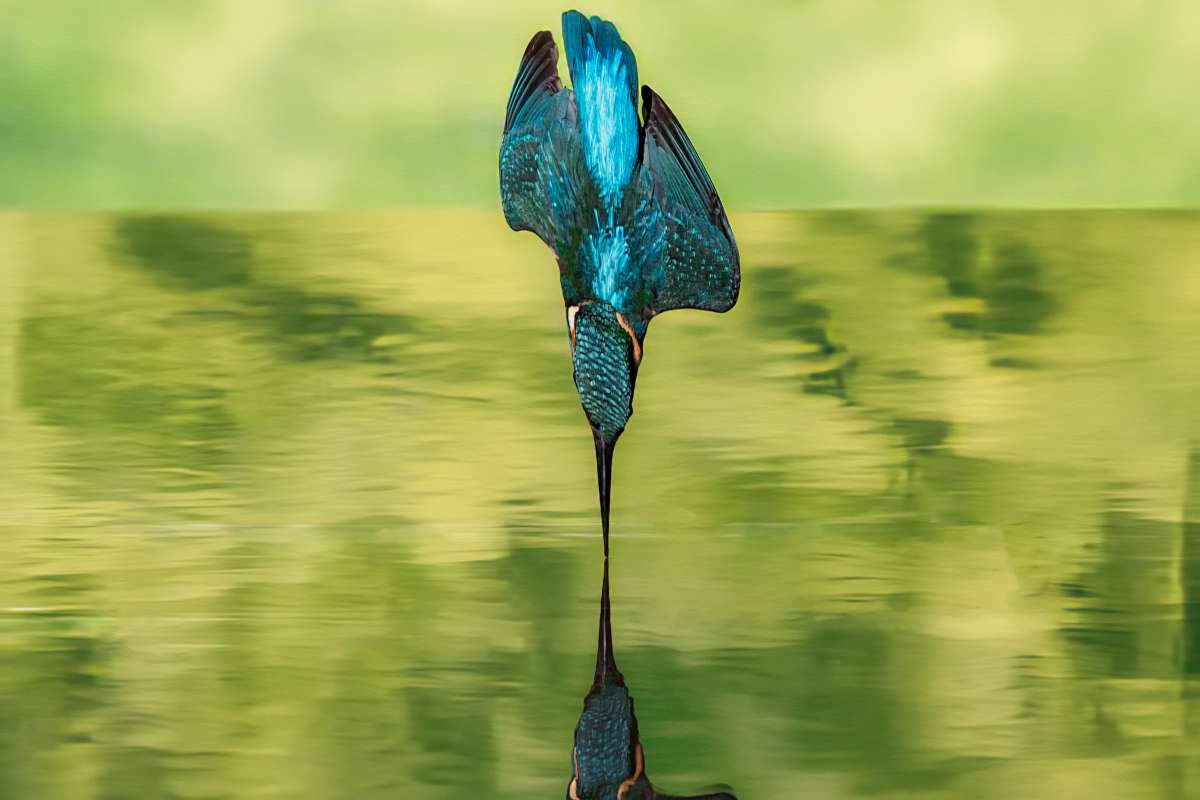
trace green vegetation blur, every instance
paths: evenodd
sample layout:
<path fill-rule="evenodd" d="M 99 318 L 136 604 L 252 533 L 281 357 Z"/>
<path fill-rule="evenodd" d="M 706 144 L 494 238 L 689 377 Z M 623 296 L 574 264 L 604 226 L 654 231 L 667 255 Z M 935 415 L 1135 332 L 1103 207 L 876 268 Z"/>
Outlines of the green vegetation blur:
<path fill-rule="evenodd" d="M 593 449 L 574 389 L 554 261 L 532 234 L 513 235 L 494 212 L 394 214 L 0 214 L 0 336 L 0 798 L 508 798 L 560 797 L 570 774 L 571 733 L 593 670 L 600 566 Z M 1200 773 L 1200 286 L 1194 264 L 1200 214 L 1151 212 L 821 213 L 734 214 L 746 265 L 743 301 L 727 315 L 674 311 L 653 322 L 632 422 L 617 452 L 614 492 L 614 619 L 618 658 L 635 697 L 648 767 L 664 786 L 694 789 L 728 780 L 742 797 L 915 800 L 1199 797 Z"/>
<path fill-rule="evenodd" d="M 1079 4 L 843 1 L 654 3 L 615 0 L 581 8 L 614 19 L 638 55 L 641 79 L 662 93 L 683 120 L 732 209 L 840 206 L 1192 206 L 1200 199 L 1200 109 L 1192 99 L 1200 66 L 1200 3 L 1178 2 Z M 521 51 L 536 29 L 558 30 L 563 3 L 529 0 L 507 3 L 358 0 L 342 3 L 216 0 L 169 3 L 121 0 L 102 4 L 44 2 L 10 10 L 0 34 L 0 207 L 95 209 L 428 207 L 489 209 L 497 206 L 495 164 L 505 101 Z"/>

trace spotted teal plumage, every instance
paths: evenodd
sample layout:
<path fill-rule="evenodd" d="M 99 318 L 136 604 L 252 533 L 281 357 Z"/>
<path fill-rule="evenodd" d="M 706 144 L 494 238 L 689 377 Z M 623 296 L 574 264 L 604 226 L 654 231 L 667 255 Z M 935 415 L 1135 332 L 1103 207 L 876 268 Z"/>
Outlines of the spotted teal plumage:
<path fill-rule="evenodd" d="M 605 555 L 608 551 L 608 492 L 613 448 L 632 414 L 632 398 L 648 323 L 659 313 L 684 307 L 723 312 L 735 305 L 740 283 L 739 255 L 730 224 L 707 171 L 675 115 L 652 89 L 642 86 L 642 116 L 637 110 L 638 76 L 635 56 L 611 22 L 569 11 L 562 16 L 563 35 L 573 90 L 564 88 L 557 70 L 558 50 L 549 31 L 536 34 L 525 51 L 509 98 L 499 161 L 501 199 L 506 221 L 514 230 L 531 230 L 554 251 L 559 268 L 577 389 L 596 444 Z"/>
<path fill-rule="evenodd" d="M 629 359 L 632 343 L 628 334 L 617 322 L 611 306 L 602 302 L 594 302 L 581 307 L 574 320 L 575 338 L 574 380 L 586 415 L 593 423 L 600 436 L 608 441 L 615 440 L 631 412 L 633 389 L 633 379 L 623 368 Z"/>

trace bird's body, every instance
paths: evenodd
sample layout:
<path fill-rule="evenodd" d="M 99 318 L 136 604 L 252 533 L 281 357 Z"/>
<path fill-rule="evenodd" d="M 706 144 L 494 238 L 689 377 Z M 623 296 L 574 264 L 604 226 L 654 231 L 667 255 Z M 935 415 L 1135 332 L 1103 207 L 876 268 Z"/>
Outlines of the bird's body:
<path fill-rule="evenodd" d="M 639 119 L 637 66 L 633 53 L 610 22 L 571 11 L 563 14 L 563 38 L 574 91 L 563 87 L 557 71 L 558 50 L 549 31 L 536 34 L 525 51 L 509 99 L 500 154 L 500 190 L 505 219 L 513 230 L 532 230 L 554 251 L 559 267 L 576 386 L 595 441 L 605 556 L 596 673 L 576 730 L 568 797 L 574 800 L 667 800 L 648 781 L 631 698 L 613 657 L 608 584 L 608 513 L 613 449 L 632 412 L 632 400 L 648 324 L 656 314 L 679 307 L 726 311 L 736 303 L 740 282 L 738 251 L 725 213 L 702 162 L 670 109 L 648 86 L 642 89 L 643 119 Z M 718 793 L 705 798 L 733 800 L 730 794 Z"/>
<path fill-rule="evenodd" d="M 577 388 L 596 443 L 605 555 L 608 551 L 608 493 L 613 448 L 632 413 L 632 398 L 648 324 L 656 314 L 679 307 L 726 311 L 736 302 L 740 283 L 738 251 L 725 212 L 697 153 L 670 109 L 648 86 L 642 88 L 643 120 L 637 110 L 638 79 L 635 56 L 610 22 L 571 11 L 563 14 L 563 35 L 573 90 L 563 87 L 557 71 L 558 50 L 549 31 L 536 34 L 526 49 L 509 99 L 500 154 L 500 191 L 506 221 L 515 230 L 532 230 L 554 251 L 559 267 Z"/>

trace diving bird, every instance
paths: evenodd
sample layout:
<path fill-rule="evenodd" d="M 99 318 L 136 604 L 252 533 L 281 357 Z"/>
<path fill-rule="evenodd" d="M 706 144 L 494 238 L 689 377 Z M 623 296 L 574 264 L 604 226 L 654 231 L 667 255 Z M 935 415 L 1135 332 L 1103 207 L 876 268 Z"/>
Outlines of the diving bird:
<path fill-rule="evenodd" d="M 659 313 L 684 307 L 723 312 L 735 305 L 740 285 L 739 255 L 731 227 L 709 175 L 675 115 L 649 86 L 641 87 L 642 119 L 637 112 L 638 78 L 635 56 L 611 22 L 569 11 L 562 16 L 562 32 L 573 90 L 564 88 L 557 70 L 558 50 L 549 31 L 537 32 L 526 48 L 509 96 L 499 160 L 500 192 L 505 219 L 513 230 L 531 230 L 553 250 L 558 263 L 576 389 L 594 437 L 605 557 L 608 553 L 609 509 L 613 450 L 631 415 L 633 394 L 649 322 Z"/>
<path fill-rule="evenodd" d="M 607 558 L 605 559 L 601 600 L 595 678 L 584 700 L 584 708 L 576 728 L 571 762 L 573 772 L 565 796 L 570 800 L 737 800 L 734 796 L 726 792 L 683 798 L 657 793 L 646 775 L 644 751 L 639 739 L 633 700 L 617 667 L 613 651 Z"/>

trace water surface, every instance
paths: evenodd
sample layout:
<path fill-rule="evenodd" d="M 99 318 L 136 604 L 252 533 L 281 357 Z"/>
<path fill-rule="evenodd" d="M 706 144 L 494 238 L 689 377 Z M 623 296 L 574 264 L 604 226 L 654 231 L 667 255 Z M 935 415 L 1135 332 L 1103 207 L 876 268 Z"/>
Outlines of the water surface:
<path fill-rule="evenodd" d="M 592 444 L 573 387 L 554 259 L 533 236 L 510 234 L 498 215 L 2 215 L 0 225 L 0 798 L 562 797 L 570 774 L 570 737 L 594 669 L 595 595 L 601 569 Z M 651 325 L 631 424 L 617 449 L 613 503 L 613 607 L 617 653 L 636 696 L 642 743 L 656 783 L 677 792 L 725 782 L 750 798 L 1187 798 L 1200 790 L 1200 215 L 1177 213 L 842 213 L 734 216 L 745 270 L 741 302 L 727 315 L 672 311 Z"/>

